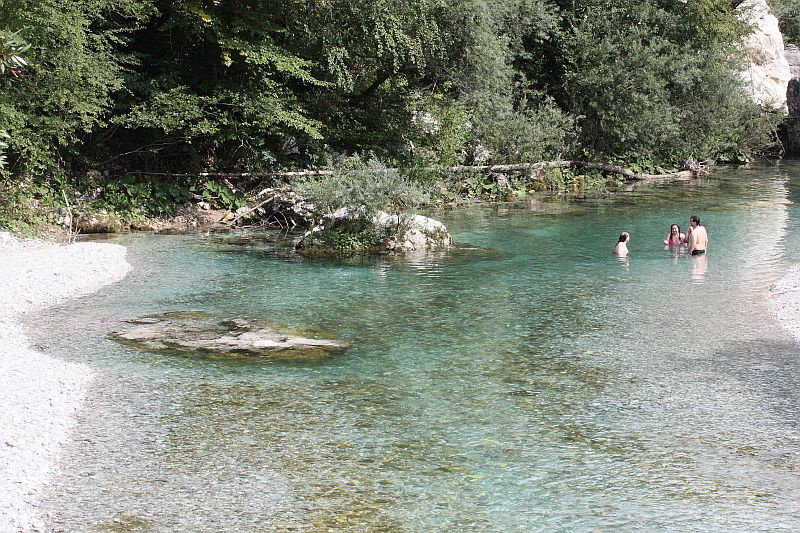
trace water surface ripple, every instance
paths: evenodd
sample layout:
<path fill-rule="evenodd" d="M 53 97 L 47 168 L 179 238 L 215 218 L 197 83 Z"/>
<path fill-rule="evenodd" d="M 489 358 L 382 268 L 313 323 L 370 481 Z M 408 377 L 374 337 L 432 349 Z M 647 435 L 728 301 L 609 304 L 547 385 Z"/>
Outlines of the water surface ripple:
<path fill-rule="evenodd" d="M 797 347 L 767 312 L 768 287 L 798 258 L 798 164 L 786 164 L 720 171 L 700 182 L 661 183 L 596 197 L 554 199 L 439 213 L 461 246 L 454 251 L 417 258 L 316 262 L 287 257 L 281 236 L 125 236 L 134 272 L 122 284 L 36 317 L 34 336 L 52 355 L 92 365 L 99 375 L 57 481 L 44 496 L 47 527 L 69 531 L 234 531 L 350 529 L 360 531 L 800 531 L 800 359 Z M 125 318 L 179 310 L 203 310 L 222 317 L 265 319 L 353 342 L 352 350 L 318 363 L 253 363 L 141 353 L 106 338 Z M 693 212 L 701 216 L 712 239 L 708 256 L 700 260 L 665 250 L 660 243 L 672 221 L 685 225 Z M 621 230 L 632 233 L 630 259 L 621 263 L 610 252 Z"/>

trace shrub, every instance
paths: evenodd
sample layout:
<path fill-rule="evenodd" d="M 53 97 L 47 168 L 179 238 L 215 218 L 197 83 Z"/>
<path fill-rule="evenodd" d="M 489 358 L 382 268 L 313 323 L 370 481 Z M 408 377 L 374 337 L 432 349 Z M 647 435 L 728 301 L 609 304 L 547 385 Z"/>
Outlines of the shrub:
<path fill-rule="evenodd" d="M 401 175 L 397 169 L 388 168 L 375 158 L 364 161 L 357 155 L 343 160 L 330 176 L 307 178 L 293 182 L 294 188 L 315 204 L 320 214 L 331 213 L 342 207 L 351 210 L 361 210 L 366 218 L 371 217 L 379 211 L 385 211 L 395 214 L 402 214 L 414 209 L 425 201 L 426 196 L 420 187 L 408 177 Z"/>

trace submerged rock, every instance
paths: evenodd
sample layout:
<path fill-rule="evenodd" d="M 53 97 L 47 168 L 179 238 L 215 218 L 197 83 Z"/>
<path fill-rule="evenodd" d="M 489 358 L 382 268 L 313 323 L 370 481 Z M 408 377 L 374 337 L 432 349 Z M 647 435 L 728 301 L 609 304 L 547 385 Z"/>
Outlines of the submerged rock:
<path fill-rule="evenodd" d="M 126 321 L 134 327 L 109 334 L 114 339 L 143 351 L 172 354 L 234 356 L 257 356 L 283 360 L 315 360 L 341 353 L 351 346 L 345 341 L 303 337 L 287 329 L 281 329 L 264 321 L 237 319 L 220 321 L 203 312 L 187 311 L 144 316 Z"/>

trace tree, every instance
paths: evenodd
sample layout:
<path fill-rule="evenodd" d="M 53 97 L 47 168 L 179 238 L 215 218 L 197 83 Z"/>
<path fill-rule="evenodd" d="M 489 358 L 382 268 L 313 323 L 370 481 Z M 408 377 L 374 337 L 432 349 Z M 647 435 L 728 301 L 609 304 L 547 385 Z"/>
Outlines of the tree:
<path fill-rule="evenodd" d="M 129 93 L 121 95 L 114 123 L 126 129 L 116 133 L 115 142 L 126 144 L 126 150 L 136 155 L 128 164 L 152 164 L 161 169 L 167 161 L 172 168 L 261 168 L 274 162 L 279 148 L 298 136 L 307 139 L 321 138 L 320 122 L 309 116 L 303 97 L 310 88 L 318 89 L 327 85 L 312 73 L 313 62 L 294 53 L 285 43 L 288 37 L 286 21 L 291 4 L 259 0 L 228 2 L 190 0 L 166 1 L 157 1 L 158 14 L 136 34 L 133 49 L 142 60 L 128 82 Z"/>
<path fill-rule="evenodd" d="M 571 120 L 555 104 L 549 93 L 553 87 L 548 83 L 538 83 L 530 75 L 541 70 L 543 56 L 531 51 L 547 50 L 549 43 L 558 36 L 559 11 L 548 0 L 508 0 L 497 2 L 482 0 L 448 3 L 445 25 L 448 47 L 445 58 L 446 64 L 441 66 L 453 87 L 455 96 L 469 109 L 472 140 L 488 148 L 493 162 L 500 163 L 553 157 L 565 150 L 565 138 L 571 127 Z"/>
<path fill-rule="evenodd" d="M 30 47 L 18 34 L 5 31 L 0 31 L 0 78 L 7 76 L 13 78 L 18 78 L 21 72 L 27 65 L 23 55 Z M 6 167 L 7 162 L 5 151 L 8 147 L 8 141 L 10 138 L 6 130 L 0 129 L 0 171 Z"/>
<path fill-rule="evenodd" d="M 0 20 L 34 45 L 26 52 L 32 66 L 11 83 L 7 75 L 0 97 L 0 123 L 12 136 L 9 158 L 18 175 L 74 171 L 91 167 L 115 171 L 255 170 L 323 165 L 336 154 L 373 153 L 389 164 L 417 166 L 460 163 L 476 146 L 498 163 L 548 159 L 559 156 L 678 163 L 687 158 L 711 158 L 761 145 L 780 115 L 763 112 L 743 96 L 738 75 L 741 37 L 750 29 L 736 18 L 734 2 L 719 0 L 463 0 L 374 0 L 283 0 L 118 0 L 6 0 L 0 3 Z M 14 54 L 5 52 L 4 68 L 16 70 Z"/>
<path fill-rule="evenodd" d="M 75 157 L 83 137 L 106 122 L 106 113 L 112 108 L 112 94 L 122 86 L 122 69 L 126 59 L 120 50 L 124 42 L 126 30 L 136 25 L 148 12 L 147 2 L 131 0 L 114 1 L 108 0 L 6 0 L 0 4 L 0 18 L 7 27 L 20 28 L 20 35 L 32 44 L 27 52 L 30 63 L 23 76 L 0 91 L 0 122 L 10 134 L 15 171 L 19 174 L 39 174 L 63 171 L 65 162 Z"/>
<path fill-rule="evenodd" d="M 19 32 L 0 31 L 0 76 L 10 76 L 15 78 L 20 76 L 21 70 L 28 65 L 23 56 L 23 55 L 30 47 L 19 34 Z"/>
<path fill-rule="evenodd" d="M 635 2 L 618 0 L 612 2 L 583 2 L 571 13 L 564 31 L 562 54 L 566 65 L 564 76 L 565 98 L 563 103 L 579 121 L 578 145 L 586 157 L 676 163 L 690 158 L 709 159 L 764 143 L 768 133 L 780 119 L 779 115 L 765 115 L 744 94 L 741 80 L 737 75 L 741 62 L 740 40 L 749 29 L 738 21 L 728 2 L 708 1 L 689 6 L 677 0 Z"/>

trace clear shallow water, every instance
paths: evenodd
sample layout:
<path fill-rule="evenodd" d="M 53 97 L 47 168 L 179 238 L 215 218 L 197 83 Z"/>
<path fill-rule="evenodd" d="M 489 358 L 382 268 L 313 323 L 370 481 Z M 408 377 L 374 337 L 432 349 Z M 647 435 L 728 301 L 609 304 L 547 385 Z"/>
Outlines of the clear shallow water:
<path fill-rule="evenodd" d="M 56 356 L 92 365 L 100 376 L 81 415 L 76 444 L 66 451 L 65 472 L 43 498 L 48 527 L 76 531 L 256 531 L 268 529 L 398 531 L 800 530 L 800 350 L 766 312 L 767 289 L 798 258 L 800 165 L 785 162 L 782 166 L 722 171 L 701 182 L 649 185 L 616 195 L 437 213 L 464 248 L 418 259 L 325 263 L 285 259 L 270 242 L 244 244 L 217 236 L 124 236 L 135 271 L 118 286 L 43 314 L 35 323 L 34 340 Z M 226 317 L 263 318 L 354 342 L 347 354 L 315 364 L 247 363 L 140 353 L 105 338 L 124 318 L 176 310 L 204 310 Z M 706 262 L 665 251 L 660 244 L 672 221 L 685 226 L 691 213 L 700 214 L 712 240 Z M 630 260 L 621 263 L 610 252 L 621 229 L 632 233 Z"/>

